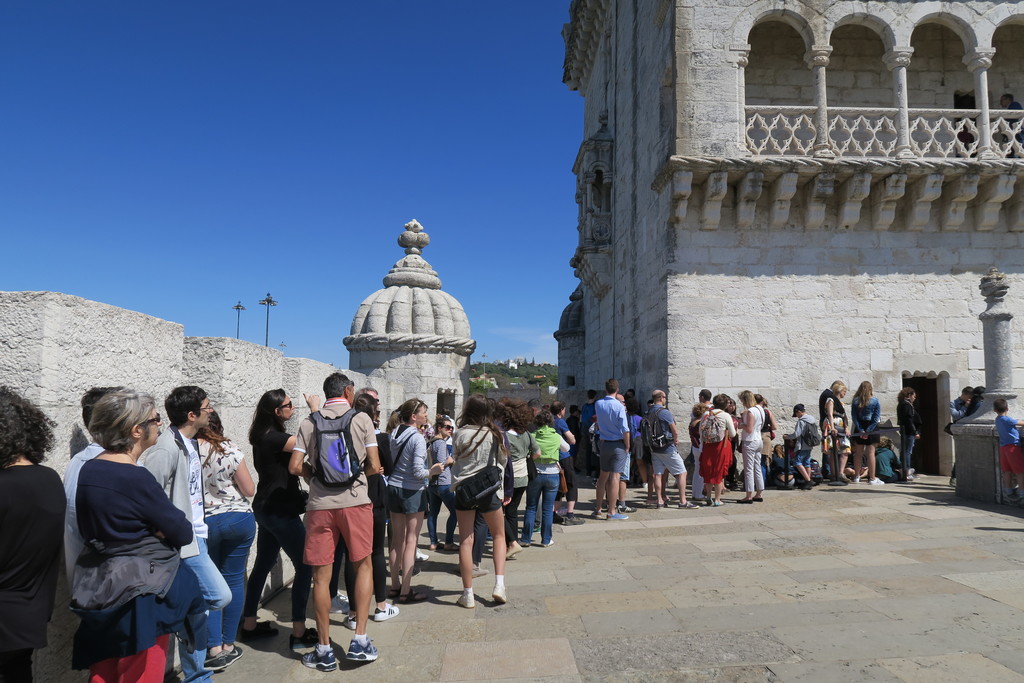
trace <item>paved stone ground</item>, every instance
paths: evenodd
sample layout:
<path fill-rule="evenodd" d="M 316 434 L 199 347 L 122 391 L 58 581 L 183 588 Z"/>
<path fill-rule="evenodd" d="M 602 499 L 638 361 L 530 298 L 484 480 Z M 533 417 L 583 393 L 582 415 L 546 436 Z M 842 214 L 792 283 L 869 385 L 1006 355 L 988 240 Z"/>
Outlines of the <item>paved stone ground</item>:
<path fill-rule="evenodd" d="M 528 548 L 506 569 L 510 603 L 499 607 L 490 603 L 491 576 L 477 579 L 477 609 L 468 611 L 454 605 L 460 591 L 453 553 L 433 553 L 417 579 L 432 594 L 429 602 L 403 607 L 400 617 L 368 628 L 382 655 L 376 663 L 354 667 L 341 660 L 341 672 L 325 674 L 304 668 L 286 648 L 287 593 L 274 599 L 261 616 L 281 620 L 281 635 L 254 649 L 216 679 L 295 681 L 346 679 L 365 681 L 717 681 L 1024 681 L 1024 520 L 1018 509 L 974 504 L 955 498 L 945 479 L 926 477 L 912 485 L 820 487 L 810 492 L 766 492 L 767 503 L 686 510 L 640 510 L 625 522 L 591 521 L 573 528 L 556 527 L 554 548 Z M 335 621 L 331 631 L 341 657 L 352 633 Z"/>

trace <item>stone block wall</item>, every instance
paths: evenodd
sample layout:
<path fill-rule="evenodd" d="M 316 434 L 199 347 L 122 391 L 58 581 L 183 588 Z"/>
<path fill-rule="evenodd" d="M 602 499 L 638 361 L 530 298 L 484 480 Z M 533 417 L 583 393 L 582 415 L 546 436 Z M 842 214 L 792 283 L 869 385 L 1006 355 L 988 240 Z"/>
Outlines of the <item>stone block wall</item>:
<path fill-rule="evenodd" d="M 126 386 L 154 394 L 161 414 L 163 399 L 174 387 L 188 383 L 204 387 L 225 424 L 225 431 L 248 457 L 250 471 L 256 480 L 246 436 L 256 403 L 265 390 L 282 387 L 292 396 L 297 411 L 287 428 L 293 432 L 309 411 L 302 399 L 303 393 L 321 395 L 323 379 L 337 368 L 308 359 L 282 357 L 281 351 L 230 338 L 185 337 L 181 325 L 135 312 L 65 294 L 50 292 L 0 292 L 0 381 L 34 401 L 55 423 L 55 447 L 43 463 L 63 475 L 70 456 L 89 443 L 79 404 L 81 395 L 92 386 Z M 62 570 L 55 609 L 48 636 L 50 646 L 35 657 L 37 680 L 53 681 L 80 680 L 83 674 L 70 671 L 71 640 L 78 621 L 68 610 L 67 582 Z M 372 378 L 342 369 L 360 387 L 370 385 L 379 391 L 384 406 L 397 405 L 405 398 L 404 387 L 385 378 Z M 284 554 L 268 583 L 268 590 L 276 590 L 294 575 Z"/>

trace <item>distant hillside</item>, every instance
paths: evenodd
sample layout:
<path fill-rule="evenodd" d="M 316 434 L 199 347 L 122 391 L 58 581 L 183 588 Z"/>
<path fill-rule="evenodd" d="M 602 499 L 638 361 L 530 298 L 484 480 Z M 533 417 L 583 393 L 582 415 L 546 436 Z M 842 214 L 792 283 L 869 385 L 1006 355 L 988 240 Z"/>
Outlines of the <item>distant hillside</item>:
<path fill-rule="evenodd" d="M 485 390 L 492 385 L 482 377 L 492 378 L 499 389 L 508 388 L 511 384 L 536 385 L 542 387 L 557 386 L 558 374 L 558 366 L 547 363 L 542 363 L 522 362 L 515 368 L 510 368 L 507 364 L 499 363 L 476 363 L 470 365 L 471 390 Z"/>

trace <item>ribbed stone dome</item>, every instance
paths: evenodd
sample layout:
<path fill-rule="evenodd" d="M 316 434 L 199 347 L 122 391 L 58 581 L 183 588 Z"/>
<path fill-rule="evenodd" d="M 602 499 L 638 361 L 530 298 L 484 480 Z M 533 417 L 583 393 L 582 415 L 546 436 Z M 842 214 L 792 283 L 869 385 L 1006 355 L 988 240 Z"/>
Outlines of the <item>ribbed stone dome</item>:
<path fill-rule="evenodd" d="M 351 334 L 344 339 L 345 346 L 351 351 L 416 351 L 449 352 L 469 356 L 475 348 L 475 342 L 470 337 L 470 326 L 463 307 L 455 298 L 440 289 L 441 282 L 436 273 L 420 254 L 429 241 L 429 237 L 418 222 L 414 220 L 407 224 L 397 243 L 406 250 L 406 256 L 398 261 L 383 280 L 385 286 L 365 299 L 359 307 L 352 322 Z"/>
<path fill-rule="evenodd" d="M 554 334 L 556 339 L 569 335 L 583 332 L 584 316 L 583 294 L 579 286 L 577 288 L 570 296 L 570 302 L 563 311 L 561 316 L 558 330 Z"/>

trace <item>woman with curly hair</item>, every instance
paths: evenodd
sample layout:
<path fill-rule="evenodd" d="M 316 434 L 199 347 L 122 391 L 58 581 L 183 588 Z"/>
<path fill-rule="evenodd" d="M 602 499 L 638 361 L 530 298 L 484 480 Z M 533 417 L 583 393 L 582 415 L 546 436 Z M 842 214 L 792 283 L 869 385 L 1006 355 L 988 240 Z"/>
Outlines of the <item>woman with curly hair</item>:
<path fill-rule="evenodd" d="M 529 461 L 540 455 L 540 449 L 530 428 L 534 420 L 533 410 L 523 401 L 509 401 L 502 408 L 502 427 L 504 427 L 509 450 L 509 457 L 512 463 L 513 489 L 511 501 L 503 507 L 505 522 L 505 536 L 507 543 L 506 558 L 511 559 L 523 549 L 517 541 L 518 535 L 518 510 L 523 497 L 531 483 Z"/>
<path fill-rule="evenodd" d="M 60 477 L 51 469 L 40 464 L 53 442 L 51 421 L 35 405 L 6 386 L 0 386 L 0 681 L 32 681 L 32 651 L 47 646 L 46 627 L 53 610 L 66 502 Z"/>

